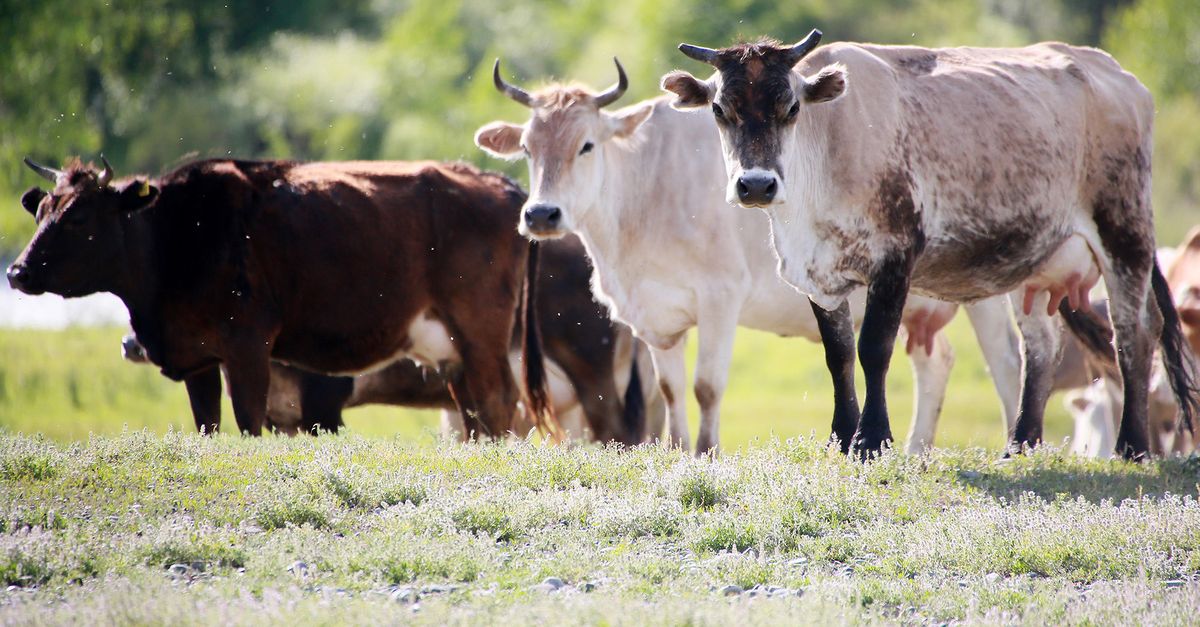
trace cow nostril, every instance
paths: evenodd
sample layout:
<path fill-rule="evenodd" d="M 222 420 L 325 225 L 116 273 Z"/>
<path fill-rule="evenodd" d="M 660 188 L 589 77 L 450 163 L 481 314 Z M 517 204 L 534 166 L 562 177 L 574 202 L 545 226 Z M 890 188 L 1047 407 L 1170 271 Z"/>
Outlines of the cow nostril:
<path fill-rule="evenodd" d="M 562 213 L 559 207 L 552 207 L 547 213 L 547 219 L 549 223 L 554 224 L 558 223 L 561 218 Z"/>
<path fill-rule="evenodd" d="M 750 192 L 749 188 L 743 178 L 739 178 L 736 184 L 736 189 L 738 194 L 740 198 L 745 199 L 749 196 Z"/>
<path fill-rule="evenodd" d="M 775 179 L 771 179 L 764 189 L 764 193 L 767 198 L 773 198 L 776 192 L 777 188 L 777 182 Z"/>

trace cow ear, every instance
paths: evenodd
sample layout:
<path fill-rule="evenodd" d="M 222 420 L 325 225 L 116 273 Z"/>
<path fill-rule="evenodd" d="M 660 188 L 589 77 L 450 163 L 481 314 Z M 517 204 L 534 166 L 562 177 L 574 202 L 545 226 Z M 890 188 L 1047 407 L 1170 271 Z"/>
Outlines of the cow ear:
<path fill-rule="evenodd" d="M 622 138 L 630 136 L 639 128 L 641 124 L 647 120 L 652 113 L 654 107 L 653 102 L 627 110 L 621 111 L 609 117 L 614 136 Z"/>
<path fill-rule="evenodd" d="M 844 67 L 839 64 L 836 64 L 823 69 L 813 77 L 805 79 L 804 94 L 805 100 L 810 103 L 818 103 L 831 101 L 841 96 L 846 88 L 846 72 Z"/>
<path fill-rule="evenodd" d="M 134 212 L 148 207 L 158 197 L 159 189 L 145 180 L 135 179 L 129 183 L 119 192 L 120 202 L 120 207 L 123 212 Z"/>
<path fill-rule="evenodd" d="M 512 160 L 518 158 L 523 152 L 520 142 L 524 130 L 522 126 L 504 122 L 496 121 L 481 127 L 476 133 L 474 139 L 477 146 L 489 154 L 498 158 Z"/>
<path fill-rule="evenodd" d="M 661 89 L 674 94 L 678 97 L 670 104 L 673 108 L 682 110 L 701 107 L 710 104 L 716 89 L 708 83 L 697 79 L 686 71 L 676 70 L 665 75 L 661 82 Z"/>
<path fill-rule="evenodd" d="M 39 206 L 42 200 L 48 193 L 37 187 L 32 187 L 22 195 L 20 202 L 23 208 L 32 215 L 36 215 Z"/>

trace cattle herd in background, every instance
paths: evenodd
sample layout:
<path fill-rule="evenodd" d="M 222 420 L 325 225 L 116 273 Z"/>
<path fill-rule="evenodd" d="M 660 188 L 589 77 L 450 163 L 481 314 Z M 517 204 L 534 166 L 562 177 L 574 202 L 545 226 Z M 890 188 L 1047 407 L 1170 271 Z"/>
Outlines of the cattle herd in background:
<path fill-rule="evenodd" d="M 62 171 L 26 160 L 54 189 L 31 188 L 20 202 L 37 219 L 37 233 L 7 273 L 11 286 L 30 294 L 115 293 L 127 306 L 133 331 L 122 346 L 128 360 L 155 363 L 166 377 L 185 382 L 198 430 L 219 430 L 222 371 L 240 432 L 336 432 L 346 408 L 375 402 L 442 409 L 444 430 L 468 439 L 541 430 L 555 440 L 656 441 L 688 449 L 684 336 L 695 326 L 699 349 L 693 388 L 701 413 L 696 452 L 715 452 L 736 326 L 822 342 L 836 400 L 831 433 L 844 452 L 870 457 L 892 441 L 885 391 L 888 365 L 898 338 L 911 359 L 916 387 L 908 453 L 931 447 L 954 356 L 943 329 L 963 305 L 994 381 L 1012 453 L 1039 443 L 1048 395 L 1063 388 L 1077 424 L 1072 449 L 1085 455 L 1138 457 L 1190 452 L 1197 404 L 1195 357 L 1200 351 L 1200 229 L 1162 267 L 1156 262 L 1149 194 L 1153 105 L 1145 88 L 1102 51 L 1053 43 L 1014 49 L 938 49 L 841 43 L 818 47 L 819 31 L 792 47 L 765 40 L 718 50 L 683 44 L 681 52 L 717 70 L 706 80 L 678 70 L 662 77 L 667 96 L 608 112 L 629 85 L 619 61 L 617 84 L 600 94 L 557 83 L 532 92 L 505 81 L 496 61 L 494 86 L 531 111 L 525 123 L 492 122 L 477 131 L 474 142 L 492 156 L 529 161 L 529 196 L 514 181 L 461 163 L 198 160 L 160 177 L 115 177 L 111 167 L 69 162 Z M 856 353 L 867 379 L 861 412 L 854 378 Z M 1101 277 L 1107 301 L 1088 302 Z"/>

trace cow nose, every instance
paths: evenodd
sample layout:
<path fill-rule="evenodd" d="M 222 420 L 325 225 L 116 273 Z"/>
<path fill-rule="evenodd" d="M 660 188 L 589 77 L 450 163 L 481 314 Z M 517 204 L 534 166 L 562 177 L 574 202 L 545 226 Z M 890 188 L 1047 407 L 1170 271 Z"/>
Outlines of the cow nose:
<path fill-rule="evenodd" d="M 134 335 L 130 334 L 125 336 L 122 340 L 122 350 L 123 358 L 128 361 L 139 363 L 147 361 L 146 356 L 142 347 Z"/>
<path fill-rule="evenodd" d="M 8 268 L 6 273 L 10 287 L 17 290 L 23 291 L 27 288 L 27 284 L 29 273 L 25 266 L 18 264 L 14 264 Z"/>
<path fill-rule="evenodd" d="M 532 230 L 536 232 L 543 231 L 549 231 L 557 229 L 562 217 L 562 213 L 559 207 L 547 204 L 536 204 L 529 207 L 525 210 L 525 221 L 527 226 Z"/>
<path fill-rule="evenodd" d="M 745 204 L 754 205 L 765 205 L 770 203 L 774 198 L 778 189 L 778 182 L 776 177 L 768 173 L 753 172 L 741 175 L 738 179 L 736 186 L 739 201 Z"/>

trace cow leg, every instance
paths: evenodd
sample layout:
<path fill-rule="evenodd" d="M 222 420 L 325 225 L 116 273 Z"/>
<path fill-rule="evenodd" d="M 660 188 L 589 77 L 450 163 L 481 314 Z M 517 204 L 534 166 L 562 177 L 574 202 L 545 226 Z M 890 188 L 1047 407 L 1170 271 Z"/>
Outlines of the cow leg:
<path fill-rule="evenodd" d="M 696 454 L 717 453 L 719 445 L 719 422 L 720 406 L 727 383 L 738 317 L 735 312 L 709 305 L 706 309 L 711 315 L 698 319 L 698 352 L 695 377 L 693 389 L 700 408 L 701 415 L 696 450 Z"/>
<path fill-rule="evenodd" d="M 849 311 L 848 302 L 844 302 L 836 311 L 827 311 L 811 301 L 811 307 L 816 319 L 824 348 L 827 367 L 832 377 L 835 402 L 831 439 L 837 441 L 843 453 L 848 453 L 860 420 L 860 412 L 856 394 L 855 375 L 854 332 L 853 321 Z"/>
<path fill-rule="evenodd" d="M 1063 338 L 1054 319 L 1046 314 L 1046 308 L 1040 302 L 1026 315 L 1014 299 L 1013 305 L 1020 334 L 1020 343 L 1022 355 L 1022 385 L 1016 422 L 1010 438 L 1008 450 L 1009 454 L 1017 454 L 1040 443 L 1042 439 L 1045 407 L 1052 390 L 1054 374 L 1062 355 Z M 1041 299 L 1046 296 L 1044 292 L 1036 298 Z"/>
<path fill-rule="evenodd" d="M 337 433 L 340 427 L 344 425 L 342 411 L 353 390 L 354 379 L 350 377 L 329 376 L 303 372 L 299 378 L 300 386 L 299 391 L 302 427 L 310 434 L 317 434 L 323 432 Z"/>
<path fill-rule="evenodd" d="M 687 452 L 689 445 L 689 437 L 685 398 L 686 371 L 685 354 L 686 340 L 682 337 L 669 349 L 650 348 L 660 390 L 667 405 L 667 418 L 669 443 L 672 448 L 679 448 Z"/>
<path fill-rule="evenodd" d="M 219 432 L 221 408 L 220 403 L 221 388 L 220 367 L 214 367 L 192 375 L 184 379 L 194 420 L 198 432 L 210 435 Z"/>
<path fill-rule="evenodd" d="M 916 346 L 910 355 L 915 385 L 914 414 L 907 439 L 906 452 L 915 455 L 924 453 L 932 446 L 950 375 L 955 359 L 954 352 L 944 332 L 940 331 L 933 335 L 930 341 L 933 347 L 929 351 L 923 346 Z"/>
<path fill-rule="evenodd" d="M 248 348 L 244 345 L 234 348 L 233 355 L 225 363 L 225 367 L 233 409 L 239 431 L 254 436 L 261 436 L 267 417 L 267 403 L 270 384 L 270 373 L 269 346 L 254 345 Z"/>
<path fill-rule="evenodd" d="M 866 383 L 866 393 L 859 428 L 854 438 L 854 448 L 864 460 L 892 442 L 886 399 L 886 378 L 908 293 L 911 262 L 898 256 L 885 259 L 869 286 L 864 317 L 858 344 L 858 352 Z"/>
<path fill-rule="evenodd" d="M 1116 444 L 1118 453 L 1127 459 L 1142 459 L 1150 453 L 1149 428 L 1149 385 L 1153 368 L 1154 340 L 1161 335 L 1163 323 L 1162 313 L 1148 299 L 1150 266 L 1153 257 L 1148 257 L 1142 268 L 1125 261 L 1114 259 L 1114 269 L 1104 275 L 1110 301 L 1109 314 L 1113 325 L 1119 367 L 1123 382 L 1124 396 L 1121 418 Z"/>
<path fill-rule="evenodd" d="M 440 430 L 442 438 L 448 440 L 457 440 L 462 441 L 465 435 L 463 420 L 461 414 L 457 411 L 446 409 L 440 410 Z"/>
<path fill-rule="evenodd" d="M 656 381 L 653 357 L 649 350 L 643 345 L 642 349 L 637 352 L 636 361 L 645 400 L 645 424 L 644 441 L 655 443 L 660 441 L 663 435 L 666 424 L 667 408 L 664 397 L 658 390 L 658 385 Z"/>
<path fill-rule="evenodd" d="M 1010 315 L 1010 310 L 1005 296 L 997 296 L 964 306 L 1001 402 L 1006 438 L 1011 438 L 1016 426 L 1021 388 L 1021 368 L 1020 341 Z"/>

